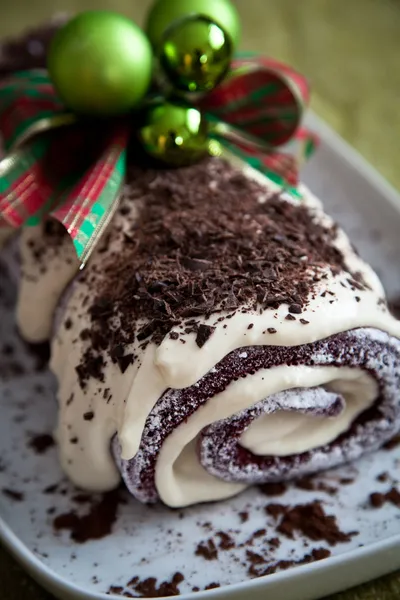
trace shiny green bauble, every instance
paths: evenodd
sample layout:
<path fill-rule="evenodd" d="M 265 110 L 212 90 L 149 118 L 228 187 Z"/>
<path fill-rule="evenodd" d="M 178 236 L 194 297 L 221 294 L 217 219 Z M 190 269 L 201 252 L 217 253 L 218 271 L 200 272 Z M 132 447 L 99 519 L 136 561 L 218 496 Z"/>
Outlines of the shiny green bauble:
<path fill-rule="evenodd" d="M 182 91 L 203 92 L 212 90 L 225 76 L 229 68 L 233 53 L 232 45 L 229 38 L 221 27 L 206 17 L 200 16 L 192 16 L 176 22 L 166 31 L 159 55 L 160 65 L 174 87 Z"/>
<path fill-rule="evenodd" d="M 137 25 L 122 15 L 109 11 L 88 11 L 78 15 L 57 32 L 49 50 L 48 61 L 49 74 L 58 94 L 67 107 L 75 112 L 98 116 L 106 116 L 120 114 L 128 111 L 142 100 L 150 85 L 152 74 L 152 49 L 147 37 Z"/>
<path fill-rule="evenodd" d="M 238 13 L 236 9 L 229 0 L 156 0 L 149 13 L 146 26 L 146 31 L 150 40 L 157 52 L 163 40 L 163 37 L 166 31 L 174 22 L 182 19 L 188 16 L 199 15 L 207 17 L 221 27 L 230 38 L 234 50 L 238 46 L 240 35 L 240 21 Z"/>
<path fill-rule="evenodd" d="M 139 142 L 146 154 L 167 165 L 175 167 L 181 167 L 193 164 L 208 154 L 208 125 L 199 110 L 176 102 L 161 102 L 146 108 L 140 120 L 141 125 L 137 133 Z"/>

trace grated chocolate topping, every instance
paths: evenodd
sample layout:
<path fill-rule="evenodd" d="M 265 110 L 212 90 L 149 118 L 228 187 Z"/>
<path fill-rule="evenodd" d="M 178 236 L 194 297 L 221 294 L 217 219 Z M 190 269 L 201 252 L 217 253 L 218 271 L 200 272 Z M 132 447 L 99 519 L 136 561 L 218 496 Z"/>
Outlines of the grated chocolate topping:
<path fill-rule="evenodd" d="M 326 227 L 316 222 L 306 206 L 285 201 L 280 194 L 270 195 L 265 187 L 245 176 L 222 159 L 209 159 L 192 167 L 176 170 L 157 170 L 130 166 L 127 189 L 120 210 L 128 227 L 112 229 L 105 243 L 120 236 L 119 250 L 109 250 L 97 273 L 94 266 L 86 275 L 93 294 L 87 301 L 92 321 L 91 346 L 97 351 L 107 350 L 112 358 L 114 346 L 133 342 L 138 319 L 146 322 L 136 333 L 139 341 L 145 344 L 150 341 L 159 344 L 172 328 L 181 325 L 186 333 L 195 332 L 198 346 L 206 344 L 214 329 L 201 327 L 195 319 L 223 311 L 233 314 L 238 309 L 247 311 L 275 309 L 284 302 L 289 305 L 289 313 L 297 315 L 301 313 L 313 288 L 326 274 L 327 266 L 334 274 L 347 269 L 343 255 L 333 244 L 337 231 L 336 227 Z M 352 274 L 351 279 L 364 286 L 358 274 Z M 88 353 L 88 366 L 93 364 L 93 353 Z M 83 363 L 80 375 L 83 385 L 85 367 Z"/>

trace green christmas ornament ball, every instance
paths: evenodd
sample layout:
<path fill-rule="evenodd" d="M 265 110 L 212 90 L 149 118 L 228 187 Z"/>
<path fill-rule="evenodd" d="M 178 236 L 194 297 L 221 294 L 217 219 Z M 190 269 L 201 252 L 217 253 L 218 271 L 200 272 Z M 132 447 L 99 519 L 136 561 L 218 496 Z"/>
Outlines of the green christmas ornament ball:
<path fill-rule="evenodd" d="M 232 44 L 222 28 L 207 17 L 199 16 L 189 16 L 168 28 L 163 41 L 159 55 L 160 64 L 168 78 L 175 88 L 185 91 L 202 92 L 211 90 L 222 80 L 229 68 L 233 53 Z"/>
<path fill-rule="evenodd" d="M 200 15 L 207 17 L 221 27 L 230 38 L 234 50 L 238 46 L 240 35 L 240 21 L 238 13 L 236 9 L 229 0 L 156 0 L 148 15 L 146 27 L 146 31 L 153 46 L 158 51 L 164 35 L 169 26 L 187 16 Z"/>
<path fill-rule="evenodd" d="M 138 139 L 146 154 L 169 166 L 179 167 L 187 166 L 196 162 L 207 155 L 209 142 L 208 135 L 208 124 L 198 109 L 175 102 L 161 102 L 146 109 L 140 119 L 141 125 L 137 133 Z"/>
<path fill-rule="evenodd" d="M 83 11 L 57 32 L 49 49 L 48 62 L 49 75 L 58 94 L 67 107 L 75 112 L 98 116 L 109 116 L 123 113 L 128 111 L 142 100 L 150 85 L 152 74 L 152 49 L 147 37 L 137 25 L 124 16 L 113 11 Z"/>

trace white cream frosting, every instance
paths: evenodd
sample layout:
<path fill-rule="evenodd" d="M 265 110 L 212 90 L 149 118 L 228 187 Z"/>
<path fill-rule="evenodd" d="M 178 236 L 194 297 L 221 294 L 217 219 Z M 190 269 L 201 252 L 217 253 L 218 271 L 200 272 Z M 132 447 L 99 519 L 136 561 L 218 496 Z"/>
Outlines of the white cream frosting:
<path fill-rule="evenodd" d="M 63 468 L 75 483 L 83 488 L 100 491 L 113 488 L 119 480 L 119 474 L 110 452 L 110 440 L 116 432 L 121 443 L 123 459 L 130 459 L 137 453 L 145 421 L 158 400 L 168 388 L 180 389 L 193 385 L 232 350 L 253 345 L 273 345 L 292 346 L 310 343 L 353 328 L 372 327 L 400 338 L 400 322 L 393 318 L 379 300 L 385 296 L 382 286 L 373 270 L 355 254 L 345 234 L 339 230 L 335 244 L 344 254 L 349 270 L 361 272 L 370 289 L 354 292 L 348 281 L 349 273 L 344 272 L 335 276 L 327 268 L 326 277 L 317 284 L 301 316 L 308 324 L 286 320 L 288 305 L 281 305 L 278 310 L 238 313 L 225 322 L 226 328 L 215 321 L 221 314 L 197 320 L 216 327 L 215 332 L 201 349 L 197 346 L 194 334 L 185 334 L 181 328 L 176 329 L 187 343 L 179 344 L 167 336 L 158 347 L 151 343 L 142 351 L 136 343 L 125 350 L 139 357 L 124 374 L 110 361 L 104 370 L 104 383 L 90 378 L 84 391 L 80 386 L 76 371 L 86 347 L 78 334 L 92 325 L 82 301 L 90 291 L 85 281 L 75 282 L 63 319 L 69 319 L 72 327 L 65 329 L 62 324 L 52 342 L 51 367 L 59 382 L 58 398 L 60 407 L 57 434 Z M 302 451 L 328 443 L 348 427 L 356 415 L 367 407 L 376 397 L 375 383 L 360 371 L 325 367 L 293 367 L 283 366 L 270 371 L 262 382 L 262 371 L 229 385 L 225 392 L 217 395 L 171 434 L 164 443 L 157 463 L 156 482 L 158 492 L 163 501 L 173 507 L 200 501 L 227 497 L 241 490 L 244 486 L 220 481 L 204 471 L 195 456 L 194 441 L 204 425 L 234 414 L 268 396 L 294 387 L 327 386 L 342 392 L 346 400 L 346 410 L 336 418 L 308 417 L 290 414 L 264 416 L 243 434 L 242 444 L 253 452 L 285 455 L 297 447 Z M 48 257 L 46 282 L 30 282 L 31 272 L 35 271 L 25 234 L 21 241 L 24 280 L 20 290 L 18 316 L 21 331 L 31 339 L 39 339 L 50 332 L 57 298 L 77 267 Z M 323 212 L 320 202 L 304 187 L 304 202 L 317 220 L 328 226 L 332 221 Z M 87 268 L 101 268 L 103 256 L 95 252 Z M 264 202 L 271 188 L 265 179 L 260 178 L 267 187 L 259 202 Z M 110 251 L 118 254 L 120 241 L 111 242 Z M 32 298 L 41 304 L 39 310 L 32 312 Z M 117 214 L 118 226 L 126 227 L 123 217 Z M 109 388 L 112 400 L 105 400 L 104 393 Z M 90 421 L 84 418 L 91 411 L 94 415 Z M 210 173 L 210 189 L 215 184 Z M 277 330 L 274 334 L 268 332 L 269 327 Z M 71 438 L 77 438 L 78 442 L 72 445 Z"/>
<path fill-rule="evenodd" d="M 34 227 L 27 227 L 22 229 L 20 240 L 20 259 L 21 271 L 17 309 L 17 323 L 22 336 L 29 342 L 38 343 L 48 340 L 51 335 L 55 310 L 62 294 L 67 285 L 75 275 L 79 267 L 79 263 L 71 241 L 68 236 L 64 237 L 57 249 L 47 243 L 43 236 L 43 223 Z M 38 260 L 38 252 L 41 254 Z"/>

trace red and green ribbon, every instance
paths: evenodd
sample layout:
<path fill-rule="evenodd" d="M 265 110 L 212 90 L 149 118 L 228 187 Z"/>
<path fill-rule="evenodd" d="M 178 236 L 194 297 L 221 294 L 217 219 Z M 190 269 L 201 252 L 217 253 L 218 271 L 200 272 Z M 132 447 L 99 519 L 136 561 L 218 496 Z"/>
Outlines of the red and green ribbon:
<path fill-rule="evenodd" d="M 44 216 L 49 215 L 64 225 L 72 239 L 79 259 L 84 264 L 116 209 L 126 171 L 126 154 L 132 126 L 129 117 L 104 120 L 79 119 L 67 112 L 57 97 L 46 71 L 33 70 L 17 72 L 0 86 L 0 132 L 8 156 L 0 162 L 0 227 L 18 227 L 37 224 Z M 233 61 L 230 75 L 215 89 L 197 103 L 211 124 L 211 134 L 221 145 L 296 197 L 300 196 L 297 188 L 299 163 L 309 156 L 315 143 L 315 136 L 300 126 L 309 95 L 307 83 L 303 77 L 285 65 L 273 60 L 251 55 L 242 56 Z"/>

